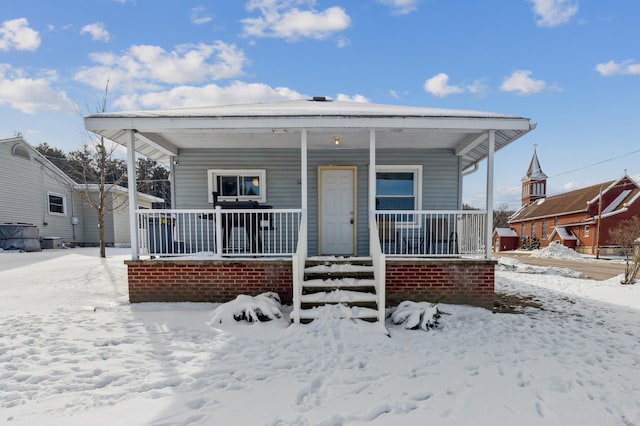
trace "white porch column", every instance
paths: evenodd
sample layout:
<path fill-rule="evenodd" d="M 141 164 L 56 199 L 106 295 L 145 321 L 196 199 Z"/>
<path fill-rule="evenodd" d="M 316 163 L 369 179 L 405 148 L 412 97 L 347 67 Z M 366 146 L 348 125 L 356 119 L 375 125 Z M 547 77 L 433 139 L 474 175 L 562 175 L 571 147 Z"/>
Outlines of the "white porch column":
<path fill-rule="evenodd" d="M 127 172 L 128 190 L 129 212 L 130 235 L 132 254 L 132 260 L 139 260 L 139 239 L 137 217 L 136 213 L 137 207 L 136 174 L 135 151 L 135 135 L 133 130 L 128 130 L 129 136 L 127 143 Z"/>
<path fill-rule="evenodd" d="M 489 130 L 487 162 L 486 199 L 486 208 L 487 214 L 486 218 L 485 255 L 486 259 L 490 260 L 492 257 L 493 208 L 494 200 L 493 192 L 494 190 L 494 163 L 495 141 L 495 130 Z"/>
<path fill-rule="evenodd" d="M 376 207 L 375 203 L 376 197 L 376 139 L 375 130 L 370 129 L 370 138 L 369 148 L 370 152 L 369 167 L 369 180 L 368 184 L 369 192 L 368 200 L 369 212 L 369 217 L 375 211 Z"/>
<path fill-rule="evenodd" d="M 308 175 L 308 161 L 307 138 L 307 130 L 303 129 L 301 133 L 301 198 L 302 222 L 306 229 L 308 226 Z M 306 231 L 303 235 L 308 235 Z M 307 253 L 304 253 L 306 258 Z"/>

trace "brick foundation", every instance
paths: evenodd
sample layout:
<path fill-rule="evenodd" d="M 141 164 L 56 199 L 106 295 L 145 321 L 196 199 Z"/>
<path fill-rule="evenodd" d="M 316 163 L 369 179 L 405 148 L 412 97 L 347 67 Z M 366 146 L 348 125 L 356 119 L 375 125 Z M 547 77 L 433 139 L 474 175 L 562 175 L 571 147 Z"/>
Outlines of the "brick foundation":
<path fill-rule="evenodd" d="M 462 260 L 387 260 L 386 269 L 386 300 L 387 306 L 393 306 L 405 300 L 420 301 L 426 301 L 492 307 L 495 299 L 494 289 L 495 269 L 495 261 L 480 260 L 476 261 Z"/>
<path fill-rule="evenodd" d="M 292 295 L 292 261 L 260 261 L 256 260 L 226 261 L 205 260 L 201 261 L 137 260 L 124 261 L 128 266 L 129 299 L 132 303 L 143 302 L 223 302 L 235 299 L 240 293 L 254 296 L 267 291 L 277 292 L 284 303 L 291 303 Z"/>
<path fill-rule="evenodd" d="M 132 303 L 144 302 L 225 302 L 233 299 L 240 294 L 255 295 L 268 291 L 278 292 L 284 304 L 290 304 L 292 299 L 292 263 L 287 260 L 244 260 L 240 261 L 220 260 L 130 260 L 125 262 L 128 267 L 129 298 Z M 494 303 L 494 261 L 479 260 L 475 261 L 453 259 L 439 260 L 386 260 L 386 296 L 387 306 L 393 306 L 404 300 L 466 304 L 489 307 Z"/>

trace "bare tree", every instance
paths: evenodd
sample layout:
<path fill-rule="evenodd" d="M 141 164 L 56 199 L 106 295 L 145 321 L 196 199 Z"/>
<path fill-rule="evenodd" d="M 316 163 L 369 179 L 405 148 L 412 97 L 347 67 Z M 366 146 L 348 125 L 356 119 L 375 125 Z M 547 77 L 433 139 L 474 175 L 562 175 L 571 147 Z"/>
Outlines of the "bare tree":
<path fill-rule="evenodd" d="M 507 203 L 502 203 L 497 206 L 494 210 L 493 221 L 493 228 L 509 228 L 508 219 L 516 212 L 508 208 L 509 207 Z"/>
<path fill-rule="evenodd" d="M 126 165 L 123 160 L 114 159 L 114 153 L 116 149 L 116 145 L 107 141 L 103 136 L 93 137 L 91 143 L 85 144 L 80 149 L 69 154 L 69 159 L 73 164 L 73 179 L 82 184 L 82 197 L 86 204 L 96 211 L 99 231 L 100 249 L 100 256 L 106 258 L 105 218 L 107 214 L 123 209 L 128 200 L 127 195 L 112 190 L 126 179 Z M 96 112 L 106 112 L 109 87 L 109 79 L 107 79 L 103 96 Z"/>
<path fill-rule="evenodd" d="M 640 218 L 634 215 L 632 218 L 623 220 L 614 228 L 610 229 L 609 234 L 610 238 L 618 245 L 622 248 L 626 263 L 625 266 L 624 279 L 620 282 L 623 284 L 630 284 L 634 282 L 640 270 L 640 254 L 635 247 L 640 238 Z"/>

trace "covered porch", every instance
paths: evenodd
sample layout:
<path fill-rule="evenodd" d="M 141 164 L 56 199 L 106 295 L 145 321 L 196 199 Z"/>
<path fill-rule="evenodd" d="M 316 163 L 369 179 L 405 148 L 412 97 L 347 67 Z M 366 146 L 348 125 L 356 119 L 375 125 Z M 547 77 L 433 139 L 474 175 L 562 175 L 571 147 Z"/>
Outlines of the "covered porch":
<path fill-rule="evenodd" d="M 299 306 L 308 258 L 348 257 L 370 259 L 378 303 L 378 315 L 385 310 L 386 266 L 392 261 L 404 271 L 415 269 L 412 264 L 453 265 L 447 268 L 459 275 L 465 265 L 489 265 L 492 273 L 491 251 L 494 153 L 534 128 L 526 118 L 490 113 L 354 103 L 315 99 L 270 104 L 97 114 L 85 117 L 86 128 L 128 147 L 129 188 L 135 188 L 135 153 L 165 162 L 171 168 L 172 209 L 158 210 L 130 208 L 132 259 L 129 263 L 130 286 L 137 266 L 178 264 L 223 265 L 289 264 L 284 280 L 289 280 L 294 308 Z M 483 211 L 462 210 L 462 176 L 475 170 L 479 161 L 487 159 L 486 204 Z M 216 195 L 224 200 L 215 206 Z M 244 290 L 238 284 L 236 295 Z"/>

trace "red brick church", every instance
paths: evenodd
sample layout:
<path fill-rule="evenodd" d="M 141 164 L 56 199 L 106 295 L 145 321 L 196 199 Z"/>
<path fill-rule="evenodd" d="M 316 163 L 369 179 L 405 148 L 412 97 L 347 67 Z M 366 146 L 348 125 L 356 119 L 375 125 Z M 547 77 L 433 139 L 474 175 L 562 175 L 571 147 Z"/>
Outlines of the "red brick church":
<path fill-rule="evenodd" d="M 596 254 L 596 247 L 600 246 L 600 253 L 614 252 L 616 248 L 615 243 L 609 238 L 609 230 L 616 226 L 621 220 L 640 215 L 640 186 L 626 173 L 620 178 L 569 192 L 547 197 L 547 175 L 543 173 L 535 148 L 532 159 L 526 174 L 522 180 L 522 207 L 508 220 L 513 233 L 517 234 L 520 247 L 523 240 L 535 238 L 540 241 L 540 248 L 548 246 L 551 242 L 556 241 L 581 253 Z"/>

